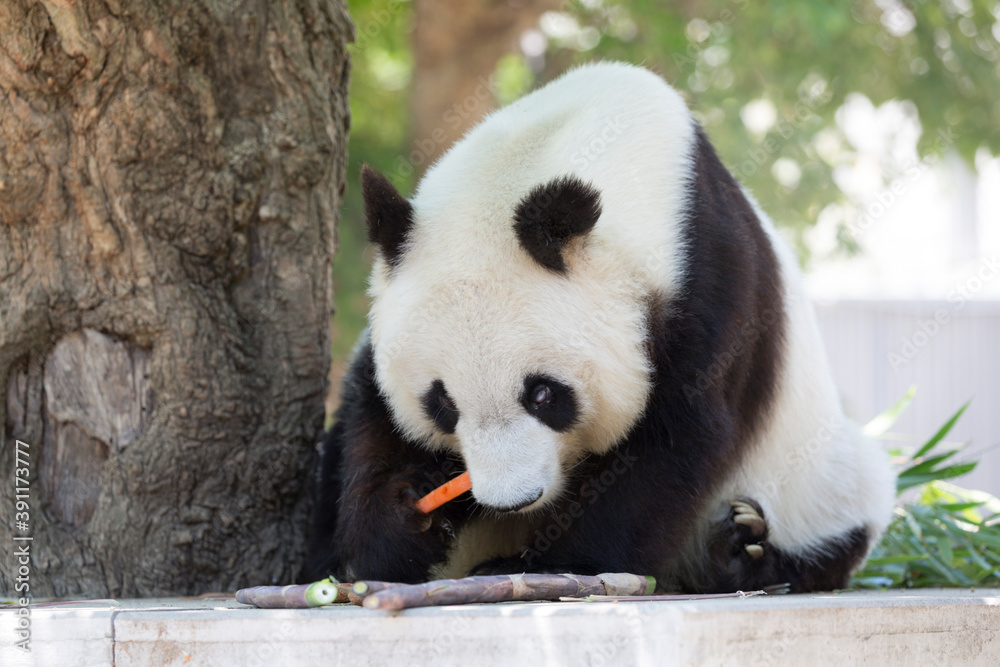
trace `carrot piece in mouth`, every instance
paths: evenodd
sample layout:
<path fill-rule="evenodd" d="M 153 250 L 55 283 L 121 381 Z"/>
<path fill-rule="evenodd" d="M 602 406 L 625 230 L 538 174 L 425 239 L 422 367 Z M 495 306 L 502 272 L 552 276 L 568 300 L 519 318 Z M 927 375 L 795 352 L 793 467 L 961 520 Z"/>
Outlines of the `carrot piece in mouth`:
<path fill-rule="evenodd" d="M 416 502 L 416 508 L 421 512 L 427 514 L 434 510 L 465 492 L 471 490 L 471 478 L 468 472 L 466 471 L 430 492 Z"/>

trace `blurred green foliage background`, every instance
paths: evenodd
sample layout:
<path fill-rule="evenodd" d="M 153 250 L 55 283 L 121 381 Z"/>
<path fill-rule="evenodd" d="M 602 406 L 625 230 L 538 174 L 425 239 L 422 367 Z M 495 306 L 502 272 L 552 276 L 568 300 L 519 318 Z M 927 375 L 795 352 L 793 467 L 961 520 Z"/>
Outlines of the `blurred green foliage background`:
<path fill-rule="evenodd" d="M 811 259 L 802 236 L 826 206 L 837 204 L 846 212 L 838 238 L 842 253 L 857 251 L 847 230 L 851 208 L 832 176 L 838 166 L 852 163 L 857 154 L 837 122 L 838 111 L 850 95 L 863 94 L 875 104 L 902 99 L 923 128 L 918 146 L 922 155 L 933 155 L 945 143 L 971 163 L 978 149 L 1000 155 L 1000 3 L 990 0 L 869 0 L 823 3 L 802 0 L 752 1 L 587 0 L 558 2 L 527 0 L 436 2 L 389 0 L 350 0 L 349 7 L 357 29 L 351 89 L 352 128 L 349 146 L 349 178 L 334 269 L 335 290 L 334 363 L 342 365 L 363 326 L 368 303 L 364 293 L 371 252 L 367 247 L 358 178 L 361 164 L 368 163 L 390 176 L 402 193 L 411 192 L 423 166 L 409 159 L 416 141 L 413 114 L 420 63 L 433 62 L 434 46 L 452 31 L 491 30 L 497 21 L 474 21 L 476 12 L 527 12 L 534 26 L 503 36 L 510 47 L 483 74 L 491 84 L 492 106 L 502 105 L 547 82 L 572 65 L 597 59 L 616 59 L 641 64 L 660 73 L 683 94 L 729 168 L 747 185 L 797 248 L 805 264 Z M 898 174 L 900 166 L 887 160 L 880 173 L 887 183 Z M 428 29 L 415 40 L 415 23 L 422 21 L 440 32 Z M 469 45 L 487 41 L 485 32 L 465 36 Z M 435 23 L 435 12 L 452 12 Z"/>

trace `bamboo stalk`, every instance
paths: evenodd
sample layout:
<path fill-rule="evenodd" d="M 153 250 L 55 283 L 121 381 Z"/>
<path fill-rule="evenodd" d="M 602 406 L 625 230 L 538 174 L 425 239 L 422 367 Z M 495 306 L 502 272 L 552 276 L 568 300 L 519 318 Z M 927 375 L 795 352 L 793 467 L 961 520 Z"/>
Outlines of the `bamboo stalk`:
<path fill-rule="evenodd" d="M 564 597 L 578 598 L 593 595 L 644 595 L 655 590 L 654 578 L 630 574 L 603 574 L 596 576 L 564 574 L 528 574 L 467 577 L 463 579 L 438 580 L 416 585 L 392 585 L 365 595 L 361 604 L 366 608 L 393 611 L 416 607 L 474 603 L 512 601 L 555 600 Z M 370 586 L 375 582 L 358 582 Z M 359 591 L 356 583 L 354 591 Z"/>
<path fill-rule="evenodd" d="M 364 598 L 368 595 L 395 586 L 404 586 L 405 584 L 372 580 L 368 581 L 362 580 L 354 583 L 348 593 L 349 600 L 353 605 L 362 606 Z"/>
<path fill-rule="evenodd" d="M 336 584 L 327 579 L 310 584 L 282 586 L 260 586 L 237 590 L 235 597 L 237 602 L 262 608 L 309 608 L 331 604 L 338 599 L 338 590 Z"/>
<path fill-rule="evenodd" d="M 337 596 L 333 603 L 348 603 L 351 601 L 349 596 L 353 588 L 353 585 L 349 583 L 337 583 Z"/>
<path fill-rule="evenodd" d="M 363 580 L 355 582 L 352 586 L 353 593 L 364 596 L 370 594 L 394 587 L 405 586 L 406 584 L 382 581 L 370 580 Z"/>

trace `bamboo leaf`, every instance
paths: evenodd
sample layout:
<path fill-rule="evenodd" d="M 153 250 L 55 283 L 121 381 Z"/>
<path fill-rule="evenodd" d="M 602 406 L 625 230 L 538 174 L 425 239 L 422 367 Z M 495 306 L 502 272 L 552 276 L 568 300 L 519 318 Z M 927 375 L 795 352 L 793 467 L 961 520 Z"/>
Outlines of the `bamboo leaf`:
<path fill-rule="evenodd" d="M 935 465 L 946 460 L 960 451 L 959 448 L 937 456 L 925 459 L 914 465 L 902 471 L 898 476 L 928 472 L 932 471 Z"/>
<path fill-rule="evenodd" d="M 905 395 L 894 405 L 874 418 L 865 425 L 862 430 L 866 436 L 875 438 L 882 435 L 894 424 L 909 405 L 916 393 L 916 385 L 912 385 Z"/>
<path fill-rule="evenodd" d="M 948 566 L 953 566 L 955 561 L 953 550 L 948 538 L 946 537 L 937 541 L 937 545 L 942 559 Z"/>
<path fill-rule="evenodd" d="M 902 554 L 890 556 L 870 558 L 867 562 L 866 567 L 879 567 L 885 565 L 901 563 L 907 563 L 919 560 L 923 558 L 923 556 L 914 554 Z"/>
<path fill-rule="evenodd" d="M 898 491 L 921 487 L 917 500 L 894 509 L 895 516 L 869 559 L 852 582 L 858 587 L 1000 586 L 1000 500 L 983 492 L 966 490 L 945 480 L 963 475 L 975 468 L 977 462 L 951 463 L 952 458 L 961 448 L 941 453 L 933 452 L 968 406 L 968 402 L 909 458 L 907 467 L 897 476 Z"/>
<path fill-rule="evenodd" d="M 975 541 L 989 546 L 1000 551 L 1000 535 L 998 535 L 996 530 L 990 531 L 983 530 L 975 533 Z"/>
<path fill-rule="evenodd" d="M 943 439 L 968 407 L 971 401 L 968 401 L 954 414 L 924 446 L 914 454 L 913 459 L 919 458 L 929 451 L 939 442 Z"/>
<path fill-rule="evenodd" d="M 937 480 L 958 477 L 966 474 L 975 468 L 978 462 L 965 463 L 940 469 L 930 473 L 911 475 L 897 479 L 897 492 L 901 492 L 907 489 Z"/>

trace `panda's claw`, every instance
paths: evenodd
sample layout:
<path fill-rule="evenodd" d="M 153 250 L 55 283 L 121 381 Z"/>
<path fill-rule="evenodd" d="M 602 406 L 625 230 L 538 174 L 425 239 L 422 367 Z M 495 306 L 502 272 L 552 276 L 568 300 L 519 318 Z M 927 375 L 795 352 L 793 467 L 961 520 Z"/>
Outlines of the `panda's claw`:
<path fill-rule="evenodd" d="M 752 559 L 756 560 L 760 559 L 764 555 L 764 551 L 763 547 L 759 544 L 747 544 L 744 548 L 749 555 Z"/>
<path fill-rule="evenodd" d="M 766 524 L 762 517 L 751 509 L 752 513 L 743 513 L 738 510 L 733 519 L 735 523 L 747 526 L 750 530 L 753 536 L 758 537 L 762 536 L 766 529 Z"/>

